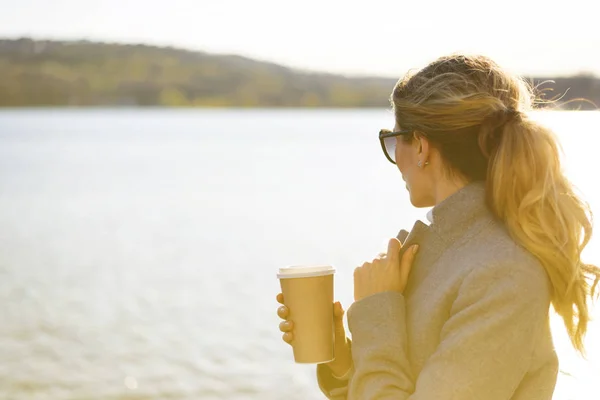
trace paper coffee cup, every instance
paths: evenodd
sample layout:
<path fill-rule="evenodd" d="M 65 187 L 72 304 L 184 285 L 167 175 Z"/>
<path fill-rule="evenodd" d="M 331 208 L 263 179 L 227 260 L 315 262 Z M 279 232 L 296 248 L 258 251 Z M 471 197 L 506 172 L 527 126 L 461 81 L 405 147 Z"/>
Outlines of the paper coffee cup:
<path fill-rule="evenodd" d="M 290 309 L 288 319 L 294 322 L 292 346 L 295 362 L 300 363 L 325 363 L 334 359 L 333 301 L 334 282 L 333 277 L 335 269 L 330 266 L 294 266 L 279 269 L 279 277 L 285 305 Z"/>

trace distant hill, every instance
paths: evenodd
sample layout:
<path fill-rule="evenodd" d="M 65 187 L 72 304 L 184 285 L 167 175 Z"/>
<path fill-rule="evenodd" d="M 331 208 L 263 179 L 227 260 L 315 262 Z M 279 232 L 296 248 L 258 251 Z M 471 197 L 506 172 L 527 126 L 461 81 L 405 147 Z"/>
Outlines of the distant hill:
<path fill-rule="evenodd" d="M 332 74 L 307 72 L 237 56 L 216 55 L 179 49 L 139 45 L 112 44 L 83 41 L 37 41 L 29 39 L 0 39 L 0 107 L 39 106 L 199 106 L 222 107 L 389 107 L 388 99 L 396 79 L 372 77 L 348 77 Z M 561 104 L 577 98 L 585 98 L 600 106 L 600 78 L 583 75 L 579 76 L 554 78 L 555 84 L 545 84 L 546 98 L 562 96 Z M 591 105 L 577 101 L 569 104 L 569 108 L 590 109 Z M 534 84 L 550 78 L 532 78 Z"/>

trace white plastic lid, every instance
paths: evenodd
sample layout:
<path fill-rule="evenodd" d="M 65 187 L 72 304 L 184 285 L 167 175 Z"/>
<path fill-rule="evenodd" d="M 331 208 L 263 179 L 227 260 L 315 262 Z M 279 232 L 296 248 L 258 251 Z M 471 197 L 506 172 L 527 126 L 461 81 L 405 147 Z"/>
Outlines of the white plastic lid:
<path fill-rule="evenodd" d="M 328 275 L 335 273 L 335 268 L 331 266 L 292 266 L 280 268 L 277 277 L 280 279 L 297 278 L 314 277 Z"/>

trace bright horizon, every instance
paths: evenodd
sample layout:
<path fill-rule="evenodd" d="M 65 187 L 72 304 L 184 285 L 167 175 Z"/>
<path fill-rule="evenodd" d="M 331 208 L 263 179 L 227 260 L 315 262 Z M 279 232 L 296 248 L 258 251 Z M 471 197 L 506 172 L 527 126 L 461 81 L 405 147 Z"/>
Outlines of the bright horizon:
<path fill-rule="evenodd" d="M 478 53 L 489 56 L 503 66 L 519 74 L 547 77 L 592 73 L 600 77 L 600 32 L 595 26 L 594 16 L 598 14 L 600 7 L 592 0 L 572 0 L 567 7 L 550 6 L 542 0 L 506 0 L 495 10 L 492 4 L 485 4 L 485 12 L 481 1 L 465 0 L 451 3 L 435 0 L 425 3 L 390 4 L 383 0 L 372 0 L 364 7 L 350 6 L 339 0 L 305 0 L 298 9 L 274 0 L 237 1 L 177 0 L 168 1 L 118 0 L 88 1 L 84 0 L 54 0 L 49 7 L 49 2 L 40 0 L 24 0 L 4 8 L 0 37 L 12 38 L 25 37 L 41 40 L 83 40 L 168 46 L 219 54 L 234 54 L 304 70 L 356 75 L 399 77 L 410 69 L 419 68 L 440 56 L 455 52 Z"/>

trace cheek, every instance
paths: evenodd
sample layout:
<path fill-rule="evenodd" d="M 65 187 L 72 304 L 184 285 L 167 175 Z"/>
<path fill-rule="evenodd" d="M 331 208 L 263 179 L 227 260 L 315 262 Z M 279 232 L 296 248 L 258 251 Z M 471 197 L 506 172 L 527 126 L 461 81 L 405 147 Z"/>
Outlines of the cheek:
<path fill-rule="evenodd" d="M 411 158 L 412 154 L 410 150 L 410 145 L 405 144 L 399 141 L 399 143 L 397 144 L 395 153 L 397 165 L 400 171 L 404 175 L 409 168 L 412 161 Z"/>

